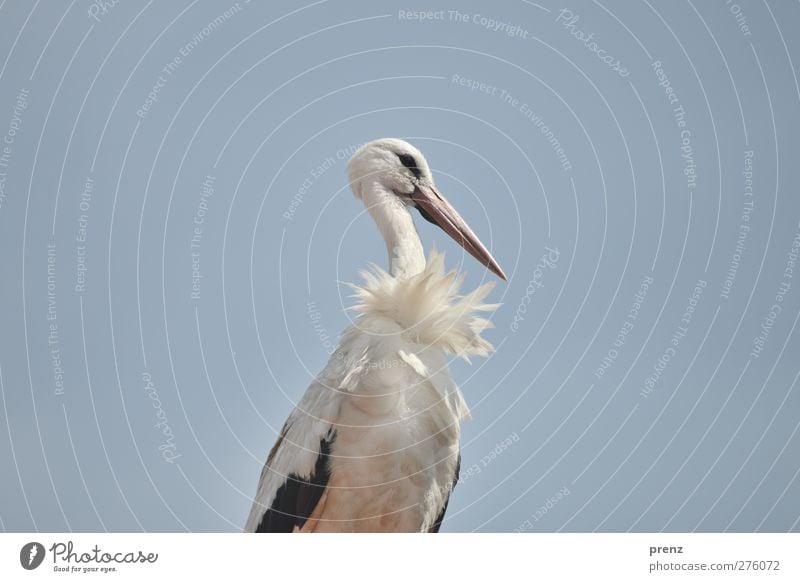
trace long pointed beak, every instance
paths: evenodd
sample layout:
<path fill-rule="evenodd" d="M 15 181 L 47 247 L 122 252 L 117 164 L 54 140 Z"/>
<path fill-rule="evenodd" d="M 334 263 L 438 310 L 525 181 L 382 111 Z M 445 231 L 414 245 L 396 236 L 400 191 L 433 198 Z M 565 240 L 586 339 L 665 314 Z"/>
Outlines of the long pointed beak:
<path fill-rule="evenodd" d="M 441 228 L 452 238 L 481 263 L 503 280 L 507 282 L 507 277 L 497 262 L 450 203 L 443 197 L 433 185 L 419 184 L 411 195 L 411 199 L 417 204 L 427 218 Z"/>

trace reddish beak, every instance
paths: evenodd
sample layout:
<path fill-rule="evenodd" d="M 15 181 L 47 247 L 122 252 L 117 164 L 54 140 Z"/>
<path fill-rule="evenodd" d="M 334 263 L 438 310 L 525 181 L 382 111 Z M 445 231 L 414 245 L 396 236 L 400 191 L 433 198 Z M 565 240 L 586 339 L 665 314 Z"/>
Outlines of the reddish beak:
<path fill-rule="evenodd" d="M 507 278 L 500 266 L 462 218 L 449 202 L 443 197 L 433 185 L 427 185 L 419 184 L 411 195 L 411 198 L 430 220 L 436 224 L 482 264 L 503 280 L 507 282 Z"/>

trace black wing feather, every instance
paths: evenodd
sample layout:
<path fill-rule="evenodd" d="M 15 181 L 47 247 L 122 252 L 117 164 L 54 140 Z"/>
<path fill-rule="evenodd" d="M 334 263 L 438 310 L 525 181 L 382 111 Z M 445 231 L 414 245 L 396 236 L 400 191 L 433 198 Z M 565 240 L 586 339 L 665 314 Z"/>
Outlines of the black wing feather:
<path fill-rule="evenodd" d="M 450 493 L 445 500 L 441 510 L 434 524 L 428 529 L 428 533 L 438 533 L 445 515 L 448 505 L 450 496 L 455 488 L 459 478 L 461 460 L 461 456 L 459 451 L 456 468 L 454 474 Z"/>
<path fill-rule="evenodd" d="M 301 478 L 295 474 L 290 474 L 276 493 L 273 503 L 263 516 L 256 530 L 257 533 L 291 533 L 296 527 L 301 529 L 315 508 L 326 488 L 330 475 L 329 458 L 332 444 L 335 439 L 335 431 L 331 431 L 325 438 L 321 439 L 319 453 L 312 473 L 308 479 Z"/>

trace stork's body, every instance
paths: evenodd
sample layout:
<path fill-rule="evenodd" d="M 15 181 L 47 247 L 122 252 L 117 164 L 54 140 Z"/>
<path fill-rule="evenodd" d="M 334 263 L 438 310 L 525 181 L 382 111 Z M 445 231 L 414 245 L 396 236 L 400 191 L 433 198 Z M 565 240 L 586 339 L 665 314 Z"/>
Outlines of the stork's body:
<path fill-rule="evenodd" d="M 436 190 L 422 154 L 405 142 L 387 139 L 368 143 L 355 154 L 348 167 L 353 192 L 363 200 L 387 243 L 391 271 L 376 270 L 365 275 L 366 284 L 357 289 L 359 318 L 343 333 L 339 346 L 291 414 L 265 464 L 245 530 L 250 531 L 371 531 L 423 532 L 438 531 L 458 476 L 460 421 L 469 414 L 462 395 L 449 376 L 447 354 L 487 356 L 492 346 L 479 335 L 489 324 L 476 314 L 496 307 L 481 303 L 491 287 L 487 284 L 464 296 L 458 295 L 459 281 L 454 272 L 445 272 L 442 255 L 433 252 L 427 262 L 409 209 L 417 207 L 426 219 L 439 225 L 489 268 L 505 279 L 498 265 L 446 200 Z"/>

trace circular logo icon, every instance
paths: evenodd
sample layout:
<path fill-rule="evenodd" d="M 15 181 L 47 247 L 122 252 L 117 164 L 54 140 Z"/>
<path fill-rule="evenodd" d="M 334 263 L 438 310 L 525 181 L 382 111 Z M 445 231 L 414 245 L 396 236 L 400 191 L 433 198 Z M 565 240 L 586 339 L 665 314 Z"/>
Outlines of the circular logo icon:
<path fill-rule="evenodd" d="M 37 542 L 29 542 L 23 546 L 20 552 L 20 562 L 23 568 L 27 570 L 32 570 L 41 565 L 45 557 L 45 549 L 43 545 Z"/>

